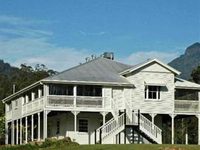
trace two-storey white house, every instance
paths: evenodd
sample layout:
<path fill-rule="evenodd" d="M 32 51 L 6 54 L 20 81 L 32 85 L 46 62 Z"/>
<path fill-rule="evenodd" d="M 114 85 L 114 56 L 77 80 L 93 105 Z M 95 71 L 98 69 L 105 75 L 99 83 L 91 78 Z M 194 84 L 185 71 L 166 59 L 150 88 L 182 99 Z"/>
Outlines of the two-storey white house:
<path fill-rule="evenodd" d="M 40 141 L 46 138 L 59 138 L 70 137 L 75 141 L 81 144 L 90 144 L 101 143 L 105 144 L 124 143 L 163 143 L 164 136 L 163 125 L 167 116 L 170 120 L 171 131 L 167 134 L 171 134 L 171 143 L 174 144 L 174 131 L 175 117 L 181 115 L 190 116 L 194 116 L 198 118 L 198 142 L 200 145 L 200 85 L 176 77 L 180 72 L 156 59 L 149 60 L 134 66 L 121 63 L 112 60 L 112 57 L 100 57 L 74 67 L 53 76 L 41 80 L 3 99 L 6 107 L 6 144 L 21 144 L 36 140 Z M 191 96 L 187 96 L 189 92 Z"/>

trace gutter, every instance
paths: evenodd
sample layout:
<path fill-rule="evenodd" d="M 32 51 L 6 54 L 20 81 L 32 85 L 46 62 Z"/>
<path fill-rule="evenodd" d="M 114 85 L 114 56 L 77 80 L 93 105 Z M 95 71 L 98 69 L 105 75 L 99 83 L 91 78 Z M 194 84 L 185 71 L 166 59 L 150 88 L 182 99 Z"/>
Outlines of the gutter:
<path fill-rule="evenodd" d="M 58 83 L 69 84 L 73 84 L 74 86 L 74 84 L 78 85 L 76 84 L 85 85 L 100 85 L 113 86 L 117 86 L 130 87 L 134 87 L 134 85 L 130 83 L 131 84 L 127 83 L 111 82 L 100 82 L 84 81 L 73 81 L 69 80 L 71 81 L 67 80 L 42 80 L 43 83 Z"/>
<path fill-rule="evenodd" d="M 11 95 L 3 99 L 2 102 L 4 103 L 10 100 L 23 93 L 31 89 L 32 88 L 36 87 L 38 85 L 42 85 L 42 82 L 40 81 L 38 81 L 22 89 L 15 93 L 14 93 Z"/>

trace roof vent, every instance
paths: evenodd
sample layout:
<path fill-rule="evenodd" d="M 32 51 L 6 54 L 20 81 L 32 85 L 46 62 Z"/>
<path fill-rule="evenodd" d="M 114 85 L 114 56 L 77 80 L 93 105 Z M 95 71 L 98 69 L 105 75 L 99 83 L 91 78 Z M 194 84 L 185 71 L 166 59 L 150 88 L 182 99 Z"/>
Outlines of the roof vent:
<path fill-rule="evenodd" d="M 114 60 L 114 53 L 112 52 L 104 52 L 103 55 L 103 57 L 109 59 Z"/>

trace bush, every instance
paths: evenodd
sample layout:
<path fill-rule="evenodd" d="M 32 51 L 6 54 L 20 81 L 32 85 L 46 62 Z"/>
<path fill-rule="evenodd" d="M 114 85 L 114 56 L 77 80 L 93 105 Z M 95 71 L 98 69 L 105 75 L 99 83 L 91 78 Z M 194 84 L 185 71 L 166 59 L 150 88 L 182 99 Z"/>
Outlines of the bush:
<path fill-rule="evenodd" d="M 42 146 L 38 146 L 42 148 L 53 147 L 59 147 L 65 145 L 70 145 L 75 146 L 80 145 L 78 143 L 74 142 L 72 142 L 70 137 L 66 137 L 66 138 L 58 140 L 56 139 L 45 139 L 45 141 L 40 145 Z"/>
<path fill-rule="evenodd" d="M 0 147 L 0 150 L 38 150 L 38 146 L 34 145 L 27 144 L 25 145 L 21 145 L 13 146 L 9 145 L 3 146 Z"/>
<path fill-rule="evenodd" d="M 79 144 L 75 142 L 72 142 L 70 138 L 68 137 L 66 137 L 66 138 L 58 140 L 56 139 L 51 139 L 49 138 L 45 139 L 45 141 L 41 143 L 42 142 L 30 142 L 29 144 L 23 145 L 18 145 L 14 146 L 8 145 L 4 146 L 0 146 L 0 150 L 38 150 L 40 148 L 55 148 L 53 147 L 57 148 L 67 145 L 74 146 L 78 146 Z"/>

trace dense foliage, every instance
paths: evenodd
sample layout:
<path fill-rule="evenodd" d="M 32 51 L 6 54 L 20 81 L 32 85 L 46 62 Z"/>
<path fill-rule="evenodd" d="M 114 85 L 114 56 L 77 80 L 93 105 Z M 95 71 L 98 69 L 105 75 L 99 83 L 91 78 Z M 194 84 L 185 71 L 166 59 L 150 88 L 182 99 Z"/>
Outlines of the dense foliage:
<path fill-rule="evenodd" d="M 200 66 L 197 67 L 197 68 L 193 70 L 191 76 L 193 81 L 199 84 L 200 84 Z"/>
<path fill-rule="evenodd" d="M 56 73 L 55 71 L 47 69 L 45 65 L 41 64 L 40 66 L 39 64 L 34 67 L 29 66 L 25 64 L 21 64 L 20 68 L 18 68 L 10 66 L 10 64 L 6 63 L 4 63 L 1 59 L 0 62 L 0 136 L 1 138 L 3 133 L 4 127 L 4 119 L 1 118 L 4 118 L 4 105 L 1 100 L 6 97 L 13 93 L 13 85 L 15 85 L 15 92 L 35 82 L 44 78 L 52 75 Z"/>
<path fill-rule="evenodd" d="M 0 150 L 37 150 L 42 149 L 46 150 L 53 149 L 62 149 L 60 148 L 65 147 L 66 150 L 66 147 L 77 148 L 78 145 L 79 147 L 79 144 L 75 142 L 71 141 L 72 140 L 68 137 L 67 137 L 63 139 L 45 139 L 45 141 L 43 142 L 32 142 L 25 145 L 7 146 L 3 146 L 1 147 L 0 145 Z"/>

